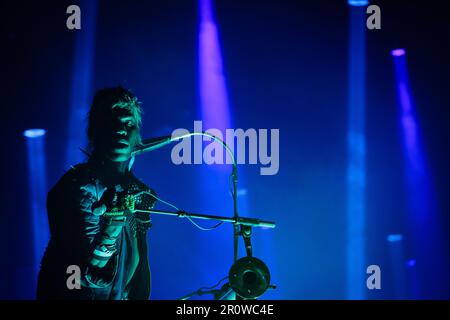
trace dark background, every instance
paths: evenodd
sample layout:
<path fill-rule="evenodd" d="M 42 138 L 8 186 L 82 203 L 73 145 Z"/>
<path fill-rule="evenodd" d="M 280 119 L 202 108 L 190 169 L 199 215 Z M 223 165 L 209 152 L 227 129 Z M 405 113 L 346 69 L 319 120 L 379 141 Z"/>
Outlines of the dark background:
<path fill-rule="evenodd" d="M 345 239 L 346 159 L 349 8 L 345 1 L 234 1 L 217 0 L 215 6 L 234 128 L 280 128 L 280 172 L 274 176 L 259 176 L 259 166 L 242 165 L 245 176 L 241 186 L 247 188 L 246 211 L 241 214 L 278 221 L 276 230 L 255 230 L 255 253 L 270 266 L 277 289 L 266 294 L 267 299 L 345 299 Z M 379 264 L 383 271 L 383 289 L 367 294 L 370 299 L 393 298 L 393 292 L 386 235 L 393 233 L 406 234 L 407 213 L 398 107 L 391 50 L 398 47 L 406 49 L 412 91 L 441 221 L 445 236 L 443 264 L 448 265 L 448 247 L 450 199 L 447 192 L 449 177 L 449 43 L 449 11 L 444 1 L 375 1 L 382 11 L 382 30 L 367 30 L 367 85 L 366 128 L 367 150 L 367 264 Z M 20 299 L 33 297 L 29 287 L 32 242 L 28 196 L 27 153 L 23 131 L 35 127 L 46 129 L 47 180 L 49 189 L 67 169 L 64 164 L 67 145 L 70 93 L 73 69 L 75 32 L 66 28 L 66 8 L 77 1 L 11 1 L 1 3 L 1 120 L 2 155 L 1 160 L 0 299 Z M 199 120 L 197 56 L 198 14 L 196 1 L 99 1 L 92 90 L 108 86 L 122 85 L 132 89 L 144 104 L 143 137 L 167 134 L 179 127 L 193 130 L 193 120 Z M 154 299 L 175 299 L 202 286 L 211 285 L 227 273 L 231 256 L 231 227 L 224 226 L 215 233 L 202 233 L 186 222 L 156 216 L 149 237 Z M 136 173 L 162 197 L 190 211 L 204 211 L 201 197 L 208 197 L 205 188 L 223 188 L 225 201 L 219 208 L 231 216 L 231 200 L 226 193 L 227 187 L 199 177 L 199 166 L 175 166 L 170 161 L 170 152 L 167 148 L 137 160 Z M 425 298 L 450 298 L 449 276 L 429 271 L 422 291 Z M 206 208 L 213 214 L 217 208 Z"/>

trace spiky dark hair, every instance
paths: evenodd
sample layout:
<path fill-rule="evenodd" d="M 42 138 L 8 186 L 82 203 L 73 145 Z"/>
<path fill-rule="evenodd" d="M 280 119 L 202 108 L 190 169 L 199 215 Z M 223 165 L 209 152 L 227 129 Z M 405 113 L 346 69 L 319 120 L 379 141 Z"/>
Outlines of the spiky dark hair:
<path fill-rule="evenodd" d="M 106 88 L 98 90 L 95 95 L 88 116 L 88 123 L 87 132 L 90 148 L 96 148 L 96 142 L 101 135 L 103 130 L 103 126 L 102 124 L 106 118 L 111 116 L 113 108 L 119 107 L 120 108 L 125 108 L 131 111 L 132 114 L 135 119 L 138 133 L 137 136 L 137 143 L 141 143 L 140 129 L 142 120 L 142 113 L 141 104 L 135 95 L 129 90 L 122 87 L 115 87 L 111 88 Z"/>

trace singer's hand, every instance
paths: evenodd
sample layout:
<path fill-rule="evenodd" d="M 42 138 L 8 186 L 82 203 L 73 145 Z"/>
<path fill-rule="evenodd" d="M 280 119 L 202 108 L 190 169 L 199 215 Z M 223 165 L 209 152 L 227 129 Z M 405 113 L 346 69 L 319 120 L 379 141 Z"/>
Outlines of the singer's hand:
<path fill-rule="evenodd" d="M 112 211 L 116 209 L 118 209 L 119 203 L 119 196 L 115 188 L 108 188 L 103 194 L 100 200 L 100 201 L 104 206 L 105 204 L 106 210 L 107 212 Z"/>
<path fill-rule="evenodd" d="M 92 255 L 89 260 L 90 265 L 99 268 L 103 268 L 112 256 L 117 251 L 116 244 L 118 238 L 122 230 L 126 220 L 126 217 L 121 213 L 124 209 L 121 204 L 124 196 L 116 192 L 116 188 L 108 188 L 103 194 L 101 198 L 92 209 L 93 214 L 97 215 L 101 215 L 100 222 L 100 228 L 99 233 L 96 238 L 96 245 Z M 117 213 L 117 215 L 104 215 L 108 212 L 113 213 Z"/>
<path fill-rule="evenodd" d="M 119 194 L 117 193 L 115 188 L 107 188 L 109 189 L 105 190 L 100 200 L 93 204 L 92 207 L 92 211 L 94 215 L 102 215 L 106 212 L 118 211 L 119 209 Z"/>

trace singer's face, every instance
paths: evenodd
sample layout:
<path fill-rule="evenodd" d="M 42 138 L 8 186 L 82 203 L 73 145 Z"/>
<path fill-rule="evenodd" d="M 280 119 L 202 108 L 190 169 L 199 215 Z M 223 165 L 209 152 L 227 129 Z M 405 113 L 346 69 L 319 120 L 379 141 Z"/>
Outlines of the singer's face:
<path fill-rule="evenodd" d="M 104 151 L 108 159 L 117 162 L 121 162 L 126 161 L 130 158 L 131 154 L 135 147 L 138 133 L 136 121 L 131 111 L 125 108 L 113 107 L 111 119 L 105 123 L 106 133 L 105 131 L 104 147 Z"/>

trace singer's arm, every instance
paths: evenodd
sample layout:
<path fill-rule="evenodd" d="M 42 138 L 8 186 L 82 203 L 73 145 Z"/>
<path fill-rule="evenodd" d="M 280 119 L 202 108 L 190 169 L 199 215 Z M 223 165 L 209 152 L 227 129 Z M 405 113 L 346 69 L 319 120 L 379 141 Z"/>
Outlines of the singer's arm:
<path fill-rule="evenodd" d="M 100 216 L 99 223 L 100 227 L 95 237 L 92 242 L 92 250 L 88 259 L 89 265 L 101 268 L 105 266 L 117 250 L 116 242 L 119 236 L 125 223 L 125 219 L 123 216 L 113 217 L 104 217 L 105 212 L 117 209 L 118 205 L 118 195 L 114 188 L 110 188 L 104 191 L 99 201 L 93 202 L 90 210 L 92 214 L 87 214 L 87 219 L 91 219 L 90 215 Z"/>
<path fill-rule="evenodd" d="M 101 189 L 97 180 L 93 177 L 92 172 L 82 165 L 70 169 L 49 194 L 48 201 L 49 217 L 52 234 L 64 248 L 69 259 L 78 263 L 86 277 L 82 284 L 86 286 L 102 286 L 107 278 L 111 277 L 116 266 L 114 255 L 116 251 L 116 243 L 123 226 L 121 219 L 107 219 L 102 216 L 109 202 L 103 197 L 99 197 Z"/>

